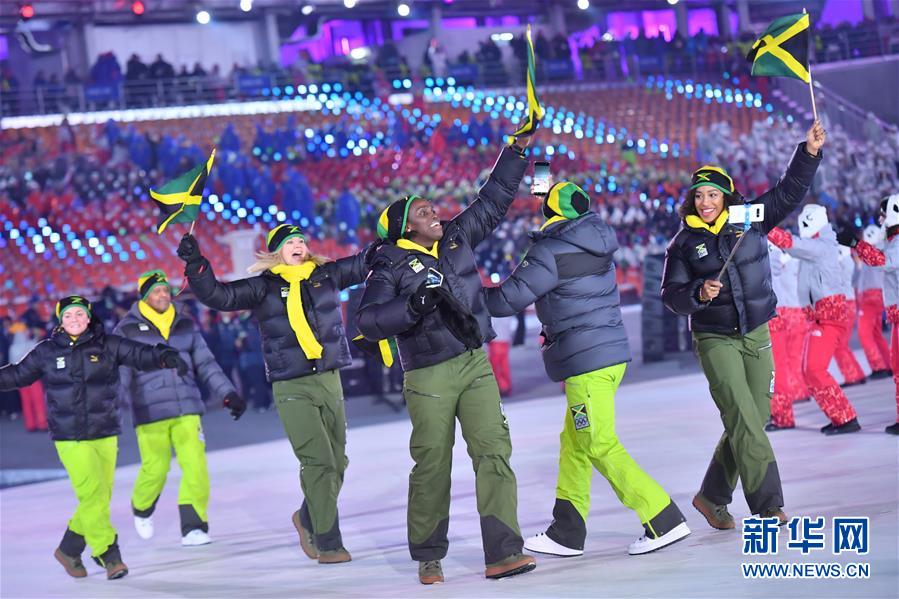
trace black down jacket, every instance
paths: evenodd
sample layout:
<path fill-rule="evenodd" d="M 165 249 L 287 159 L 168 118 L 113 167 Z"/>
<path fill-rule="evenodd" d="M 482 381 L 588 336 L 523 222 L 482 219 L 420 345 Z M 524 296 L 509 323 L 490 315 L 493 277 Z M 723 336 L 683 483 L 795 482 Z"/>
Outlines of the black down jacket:
<path fill-rule="evenodd" d="M 222 371 L 192 318 L 185 314 L 181 306 L 175 305 L 175 317 L 171 327 L 168 340 L 164 340 L 158 329 L 143 316 L 135 302 L 127 315 L 117 324 L 114 332 L 126 338 L 144 343 L 164 343 L 177 350 L 188 366 L 188 373 L 183 378 L 174 370 L 168 369 L 142 373 L 124 365 L 120 371 L 123 400 L 130 403 L 133 422 L 135 426 L 191 414 L 204 414 L 205 408 L 197 381 L 202 381 L 212 396 L 221 402 L 228 393 L 236 392 L 233 383 Z"/>
<path fill-rule="evenodd" d="M 395 336 L 403 369 L 408 371 L 440 363 L 480 346 L 494 337 L 473 249 L 491 234 L 502 219 L 513 201 L 528 163 L 524 155 L 507 146 L 501 153 L 488 179 L 480 189 L 476 200 L 451 220 L 443 223 L 444 234 L 438 245 L 439 260 L 428 254 L 400 248 L 387 242 L 377 248 L 356 318 L 357 329 L 367 338 L 374 341 Z M 420 317 L 410 306 L 410 297 L 425 279 L 430 266 L 444 274 L 444 285 L 456 300 L 475 318 L 481 342 L 470 348 L 449 331 L 439 309 Z"/>
<path fill-rule="evenodd" d="M 367 272 L 363 252 L 316 267 L 309 278 L 300 283 L 302 303 L 307 320 L 317 340 L 323 347 L 322 358 L 315 360 L 307 359 L 290 324 L 286 306 L 289 284 L 280 276 L 267 271 L 257 276 L 226 283 L 219 282 L 207 260 L 187 267 L 185 271 L 191 288 L 199 300 L 210 308 L 221 311 L 251 310 L 259 323 L 267 380 L 271 382 L 282 381 L 345 367 L 352 362 L 340 308 L 339 290 L 362 283 Z"/>
<path fill-rule="evenodd" d="M 622 320 L 613 254 L 618 248 L 615 231 L 595 213 L 589 212 L 576 220 L 554 223 L 544 230 L 530 233 L 533 243 L 522 261 L 511 275 L 499 287 L 487 288 L 487 306 L 492 316 L 511 316 L 536 301 L 536 314 L 543 325 L 544 340 L 542 355 L 547 373 L 553 381 L 562 381 L 571 377 L 631 360 L 627 336 Z"/>
<path fill-rule="evenodd" d="M 0 390 L 25 387 L 41 379 L 47 395 L 49 428 L 52 440 L 88 440 L 117 435 L 121 432 L 117 398 L 119 383 L 119 367 L 123 365 L 140 370 L 155 370 L 161 368 L 162 351 L 167 347 L 146 345 L 115 335 L 106 335 L 99 321 L 92 321 L 89 329 L 74 341 L 60 328 L 49 338 L 39 343 L 19 363 L 0 367 Z"/>
<path fill-rule="evenodd" d="M 795 152 L 785 174 L 776 185 L 754 201 L 764 205 L 764 221 L 752 224 L 736 254 L 721 279 L 724 285 L 719 295 L 711 302 L 700 302 L 698 294 L 703 281 L 716 277 L 740 236 L 744 235 L 742 226 L 725 225 L 716 236 L 708 230 L 683 226 L 670 243 L 666 251 L 662 285 L 662 298 L 665 305 L 676 313 L 689 316 L 691 331 L 727 334 L 746 334 L 775 316 L 776 297 L 773 291 L 767 246 L 767 234 L 800 205 L 808 190 L 822 157 L 821 150 L 816 157 L 807 153 L 804 141 Z"/>

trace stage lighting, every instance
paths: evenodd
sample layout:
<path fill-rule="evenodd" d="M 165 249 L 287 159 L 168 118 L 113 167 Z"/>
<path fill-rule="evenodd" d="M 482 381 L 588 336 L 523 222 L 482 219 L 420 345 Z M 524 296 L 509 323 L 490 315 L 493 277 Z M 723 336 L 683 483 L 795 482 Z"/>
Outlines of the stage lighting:
<path fill-rule="evenodd" d="M 356 4 L 356 0 L 343 0 L 343 3 L 346 8 L 350 9 L 354 8 Z"/>
<path fill-rule="evenodd" d="M 131 3 L 131 9 L 132 13 L 136 16 L 142 16 L 145 12 L 146 8 L 144 3 L 140 0 L 136 0 Z"/>
<path fill-rule="evenodd" d="M 210 22 L 210 15 L 208 11 L 204 10 L 199 10 L 196 14 L 196 19 L 199 24 L 205 25 Z"/>
<path fill-rule="evenodd" d="M 667 0 L 667 3 L 672 6 L 678 4 L 679 0 Z"/>
<path fill-rule="evenodd" d="M 314 12 L 316 10 L 315 9 L 314 5 L 308 4 L 304 4 L 301 9 L 301 13 L 306 16 L 307 16 Z"/>
<path fill-rule="evenodd" d="M 240 9 L 244 12 L 249 12 L 252 10 L 253 6 L 253 0 L 240 0 Z"/>
<path fill-rule="evenodd" d="M 578 8 L 582 10 L 586 10 L 590 8 L 590 4 L 589 0 L 578 0 L 577 4 Z"/>
<path fill-rule="evenodd" d="M 31 18 L 35 15 L 35 11 L 31 2 L 26 2 L 19 5 L 19 13 L 22 20 L 27 20 Z"/>
<path fill-rule="evenodd" d="M 402 17 L 407 17 L 411 13 L 409 5 L 404 2 L 400 2 L 397 6 L 397 13 Z"/>

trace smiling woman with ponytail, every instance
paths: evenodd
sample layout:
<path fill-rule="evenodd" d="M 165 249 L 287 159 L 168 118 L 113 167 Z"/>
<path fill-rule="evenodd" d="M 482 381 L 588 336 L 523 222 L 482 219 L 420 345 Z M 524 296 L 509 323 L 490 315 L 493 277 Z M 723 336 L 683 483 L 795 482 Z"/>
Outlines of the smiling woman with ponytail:
<path fill-rule="evenodd" d="M 219 282 L 193 235 L 184 235 L 178 249 L 178 256 L 186 262 L 185 274 L 197 298 L 210 308 L 221 311 L 251 310 L 259 323 L 267 379 L 272 384 L 278 413 L 301 467 L 300 477 L 304 500 L 291 517 L 303 550 L 309 558 L 324 563 L 350 562 L 351 556 L 344 547 L 339 527 L 337 500 L 347 463 L 345 452 L 346 424 L 343 393 L 338 370 L 352 363 L 341 316 L 339 291 L 362 282 L 368 271 L 363 252 L 333 261 L 312 254 L 299 227 L 283 223 L 267 234 L 265 251 L 257 253 L 257 262 L 247 270 L 261 275 L 228 283 Z"/>

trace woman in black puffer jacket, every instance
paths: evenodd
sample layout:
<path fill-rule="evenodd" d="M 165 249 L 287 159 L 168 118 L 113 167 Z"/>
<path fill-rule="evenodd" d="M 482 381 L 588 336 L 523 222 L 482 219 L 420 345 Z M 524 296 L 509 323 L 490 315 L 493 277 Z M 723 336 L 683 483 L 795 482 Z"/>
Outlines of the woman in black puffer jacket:
<path fill-rule="evenodd" d="M 786 173 L 776 185 L 752 203 L 764 206 L 764 219 L 749 226 L 728 224 L 730 206 L 743 203 L 730 177 L 721 167 L 705 166 L 696 171 L 683 207 L 684 225 L 670 243 L 666 252 L 661 299 L 670 310 L 689 317 L 695 347 L 725 429 L 693 504 L 715 529 L 735 528 L 734 518 L 726 511 L 739 476 L 750 511 L 786 523 L 780 479 L 774 455 L 764 429 L 769 414 L 774 372 L 768 321 L 775 316 L 776 298 L 772 289 L 766 234 L 798 207 L 808 190 L 821 159 L 820 150 L 826 136 L 822 127 L 816 122 L 795 152 Z M 742 236 L 742 242 L 720 280 L 716 278 Z"/>
<path fill-rule="evenodd" d="M 106 335 L 100 322 L 92 319 L 90 302 L 79 296 L 71 296 L 61 300 L 55 309 L 61 324 L 48 339 L 41 342 L 19 362 L 0 367 L 0 389 L 13 389 L 27 386 L 42 379 L 47 395 L 50 432 L 60 458 L 69 476 L 78 501 L 78 506 L 54 555 L 72 577 L 79 578 L 88 576 L 80 557 L 86 546 L 90 545 L 93 559 L 106 569 L 108 579 L 120 578 L 128 573 L 119 551 L 116 532 L 111 523 L 109 505 L 111 498 L 120 428 L 117 397 L 120 365 L 128 366 L 142 371 L 176 367 L 180 375 L 185 374 L 187 367 L 175 350 L 164 345 L 150 346 L 115 335 Z"/>
<path fill-rule="evenodd" d="M 198 299 L 210 308 L 221 311 L 251 310 L 259 324 L 267 379 L 272 384 L 278 413 L 301 467 L 300 478 L 305 501 L 292 517 L 303 550 L 309 558 L 324 563 L 350 562 L 351 556 L 343 546 L 337 510 L 337 500 L 347 464 L 345 452 L 346 424 L 343 393 L 338 370 L 350 364 L 351 358 L 340 310 L 339 290 L 361 283 L 367 273 L 364 252 L 330 262 L 311 253 L 299 227 L 283 223 L 268 233 L 265 252 L 257 254 L 258 262 L 248 269 L 261 275 L 226 283 L 219 282 L 193 235 L 184 235 L 177 253 L 186 263 L 185 275 Z"/>

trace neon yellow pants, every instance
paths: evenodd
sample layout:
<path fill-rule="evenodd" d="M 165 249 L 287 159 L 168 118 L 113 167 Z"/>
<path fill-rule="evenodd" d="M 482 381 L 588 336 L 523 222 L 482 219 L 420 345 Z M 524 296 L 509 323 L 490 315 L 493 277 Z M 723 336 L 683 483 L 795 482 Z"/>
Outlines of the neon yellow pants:
<path fill-rule="evenodd" d="M 647 525 L 671 504 L 670 495 L 638 465 L 621 444 L 615 432 L 615 393 L 625 373 L 626 363 L 605 368 L 568 378 L 565 382 L 567 409 L 563 430 L 560 436 L 561 445 L 557 486 L 557 499 L 566 500 L 575 508 L 582 522 L 586 522 L 590 506 L 590 495 L 592 474 L 594 466 L 609 483 L 623 505 L 635 511 L 642 524 Z"/>
<path fill-rule="evenodd" d="M 205 452 L 205 441 L 199 415 L 187 415 L 137 426 L 136 433 L 141 460 L 141 465 L 132 494 L 132 504 L 135 515 L 146 517 L 151 514 L 164 487 L 172 459 L 173 448 L 182 473 L 179 489 L 178 502 L 182 525 L 182 535 L 196 528 L 207 530 L 207 511 L 210 487 Z"/>
<path fill-rule="evenodd" d="M 112 495 L 117 454 L 117 435 L 98 439 L 81 441 L 56 441 L 55 446 L 59 457 L 67 472 L 78 502 L 75 512 L 69 521 L 68 528 L 73 532 L 84 537 L 94 557 L 100 557 L 116 539 L 116 531 L 112 525 L 110 517 L 110 504 Z"/>

